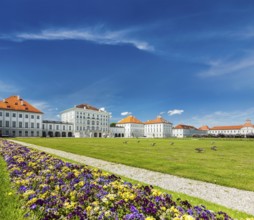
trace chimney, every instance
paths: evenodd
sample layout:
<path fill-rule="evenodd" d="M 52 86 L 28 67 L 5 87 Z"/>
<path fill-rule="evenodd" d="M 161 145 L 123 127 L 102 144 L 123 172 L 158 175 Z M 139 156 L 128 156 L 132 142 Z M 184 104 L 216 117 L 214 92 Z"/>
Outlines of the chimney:
<path fill-rule="evenodd" d="M 4 104 L 6 101 L 6 99 L 3 99 Z"/>
<path fill-rule="evenodd" d="M 21 103 L 22 107 L 24 104 L 24 102 L 22 100 Z"/>
<path fill-rule="evenodd" d="M 17 99 L 18 100 L 20 100 L 20 96 L 18 94 Z"/>

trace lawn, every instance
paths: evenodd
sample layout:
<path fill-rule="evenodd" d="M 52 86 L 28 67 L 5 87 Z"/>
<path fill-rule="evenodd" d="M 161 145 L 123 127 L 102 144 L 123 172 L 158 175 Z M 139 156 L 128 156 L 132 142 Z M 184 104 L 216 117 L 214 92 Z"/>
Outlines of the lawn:
<path fill-rule="evenodd" d="M 29 217 L 24 218 L 24 216 L 26 212 L 25 211 L 22 207 L 22 201 L 21 201 L 16 193 L 15 189 L 11 188 L 9 174 L 7 170 L 6 163 L 2 157 L 0 156 L 0 207 L 0 219 L 5 220 L 23 220 L 28 219 L 26 220 L 33 219 Z M 36 218 L 32 218 L 34 219 L 36 219 Z"/>
<path fill-rule="evenodd" d="M 133 166 L 189 178 L 247 190 L 254 191 L 254 162 L 253 158 L 254 152 L 254 140 L 200 139 L 101 139 L 89 138 L 85 139 L 63 138 L 15 138 L 18 140 L 30 143 L 78 154 Z M 205 150 L 201 153 L 197 153 L 195 148 L 202 148 Z M 211 146 L 216 146 L 217 150 L 211 150 Z M 126 144 L 122 142 L 128 141 Z M 156 146 L 152 146 L 154 142 Z"/>
<path fill-rule="evenodd" d="M 6 171 L 6 164 L 0 156 L 0 172 L 3 179 L 0 180 L 6 180 L 1 182 L 0 189 L 1 200 L 0 203 L 0 219 L 23 219 L 24 210 L 21 210 L 20 205 L 21 204 L 14 190 L 10 189 L 9 179 L 8 175 Z M 193 206 L 202 204 L 206 206 L 210 210 L 216 211 L 217 212 L 221 210 L 225 212 L 235 219 L 246 219 L 252 216 L 238 211 L 233 210 L 196 198 L 191 197 L 180 193 L 175 193 L 170 191 L 166 191 L 162 189 L 159 189 L 172 195 L 175 202 L 179 198 L 183 200 L 187 199 Z M 49 161 L 43 163 L 39 165 L 39 163 L 43 161 L 37 158 L 39 157 L 35 157 L 36 163 L 31 163 L 31 159 L 38 154 L 32 154 L 26 158 L 25 152 L 17 154 L 17 152 L 7 147 L 6 149 L 9 149 L 9 155 L 12 155 L 13 159 L 19 161 L 17 164 L 19 167 L 20 163 L 20 158 L 14 155 L 18 155 L 22 154 L 21 158 L 27 162 L 25 168 L 25 165 L 20 166 L 25 170 L 29 170 L 30 175 L 24 175 L 24 178 L 28 181 L 40 181 L 46 178 L 36 178 L 36 176 L 31 175 L 29 166 L 34 167 L 31 169 L 43 169 L 44 165 L 48 169 L 52 169 L 52 167 L 45 164 L 50 164 Z M 41 215 L 43 213 L 39 212 L 40 213 L 34 212 L 30 212 L 32 219 L 36 219 L 36 213 Z M 46 184 L 36 184 L 32 183 L 34 184 L 29 184 L 33 187 L 43 186 Z M 125 180 L 129 181 L 133 183 L 137 183 L 139 182 L 122 177 Z M 41 189 L 44 194 L 44 188 L 39 187 L 35 192 L 40 192 Z M 49 175 L 48 172 L 42 172 L 35 172 L 35 174 L 40 173 L 40 175 L 46 174 Z M 39 155 L 46 158 L 44 153 Z M 18 184 L 18 181 L 14 181 L 12 185 L 15 183 Z M 51 184 L 54 190 L 55 184 Z M 7 154 L 8 150 L 2 151 Z M 57 178 L 62 179 L 58 176 L 61 174 L 57 174 Z M 56 192 L 51 191 L 51 194 L 47 194 L 50 195 Z M 64 159 L 65 161 L 72 162 L 72 161 Z M 52 160 L 58 164 L 59 166 L 59 162 Z M 50 175 L 54 173 L 53 169 L 52 171 Z M 24 193 L 23 191 L 19 191 L 19 193 Z M 14 164 L 13 160 L 10 164 Z M 29 208 L 33 209 L 33 205 Z M 19 178 L 21 176 L 18 174 Z M 5 216 L 5 218 L 1 217 Z M 93 170 L 92 168 L 89 169 Z M 72 183 L 73 181 L 69 182 Z M 1 196 L 4 195 L 4 197 Z"/>

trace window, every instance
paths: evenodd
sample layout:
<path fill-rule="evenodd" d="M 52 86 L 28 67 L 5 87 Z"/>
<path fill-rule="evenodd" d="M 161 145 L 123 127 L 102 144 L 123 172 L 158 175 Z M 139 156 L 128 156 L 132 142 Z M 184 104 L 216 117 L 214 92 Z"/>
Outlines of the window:
<path fill-rule="evenodd" d="M 25 123 L 25 128 L 28 128 L 28 122 Z"/>
<path fill-rule="evenodd" d="M 12 122 L 12 127 L 15 128 L 16 128 L 16 122 Z"/>
<path fill-rule="evenodd" d="M 19 131 L 19 136 L 22 136 L 22 131 Z"/>
<path fill-rule="evenodd" d="M 6 117 L 9 117 L 9 113 L 7 111 L 6 113 Z"/>
<path fill-rule="evenodd" d="M 69 130 L 71 130 L 71 126 L 69 126 Z"/>
<path fill-rule="evenodd" d="M 65 130 L 65 125 L 63 125 L 63 130 Z"/>
<path fill-rule="evenodd" d="M 12 131 L 12 135 L 15 136 L 16 134 L 16 132 L 14 131 Z"/>
<path fill-rule="evenodd" d="M 40 123 L 37 123 L 37 129 L 41 128 L 40 127 Z"/>
<path fill-rule="evenodd" d="M 19 128 L 22 128 L 22 122 L 19 122 Z"/>
<path fill-rule="evenodd" d="M 39 131 L 37 131 L 37 136 L 39 136 Z"/>
<path fill-rule="evenodd" d="M 2 112 L 0 112 L 0 116 L 2 116 Z"/>
<path fill-rule="evenodd" d="M 14 113 L 13 112 L 12 117 L 16 117 L 16 113 Z"/>
<path fill-rule="evenodd" d="M 34 128 L 34 123 L 31 123 L 31 128 Z"/>
<path fill-rule="evenodd" d="M 49 125 L 49 129 L 52 130 L 52 125 Z"/>
<path fill-rule="evenodd" d="M 19 118 L 22 118 L 22 114 L 19 114 Z"/>
<path fill-rule="evenodd" d="M 31 119 L 34 119 L 34 115 L 31 115 Z"/>
<path fill-rule="evenodd" d="M 6 121 L 6 127 L 9 127 L 9 121 Z"/>
<path fill-rule="evenodd" d="M 34 136 L 34 131 L 31 131 L 31 136 Z"/>
<path fill-rule="evenodd" d="M 2 127 L 2 121 L 0 121 L 0 127 Z"/>
<path fill-rule="evenodd" d="M 25 131 L 25 136 L 28 136 L 28 131 Z"/>
<path fill-rule="evenodd" d="M 59 125 L 56 125 L 56 130 L 59 130 Z"/>
<path fill-rule="evenodd" d="M 27 115 L 26 113 L 25 118 L 28 118 L 28 114 Z"/>
<path fill-rule="evenodd" d="M 38 114 L 37 119 L 40 119 L 40 116 Z"/>
<path fill-rule="evenodd" d="M 45 125 L 43 123 L 43 129 L 45 129 Z"/>

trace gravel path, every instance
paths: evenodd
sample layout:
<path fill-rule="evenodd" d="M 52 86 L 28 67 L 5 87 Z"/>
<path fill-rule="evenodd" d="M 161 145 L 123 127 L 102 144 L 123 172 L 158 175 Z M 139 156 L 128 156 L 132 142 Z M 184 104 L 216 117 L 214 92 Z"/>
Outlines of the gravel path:
<path fill-rule="evenodd" d="M 254 192 L 242 190 L 237 189 L 228 187 L 221 186 L 214 184 L 173 176 L 168 174 L 164 174 L 157 172 L 147 170 L 114 163 L 75 154 L 53 149 L 17 141 L 13 140 L 11 141 L 30 147 L 78 162 L 91 166 L 99 168 L 115 174 L 121 175 L 129 178 L 135 180 L 160 187 L 164 189 L 182 193 L 192 196 L 196 197 L 230 208 L 248 213 L 254 215 Z"/>

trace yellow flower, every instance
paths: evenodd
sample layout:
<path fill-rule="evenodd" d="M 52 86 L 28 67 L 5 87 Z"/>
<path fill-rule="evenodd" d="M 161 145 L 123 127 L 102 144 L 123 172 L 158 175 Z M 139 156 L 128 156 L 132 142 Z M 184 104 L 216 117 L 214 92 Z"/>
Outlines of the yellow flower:
<path fill-rule="evenodd" d="M 106 211 L 105 214 L 106 217 L 108 217 L 112 214 L 111 213 L 110 211 Z"/>
<path fill-rule="evenodd" d="M 87 212 L 89 213 L 92 209 L 91 205 L 90 207 L 89 205 L 86 209 Z"/>
<path fill-rule="evenodd" d="M 29 206 L 33 204 L 37 201 L 37 198 L 33 198 L 27 202 L 26 205 L 27 206 Z"/>
<path fill-rule="evenodd" d="M 163 211 L 167 210 L 166 209 L 166 207 L 163 206 L 159 208 L 162 210 Z"/>
<path fill-rule="evenodd" d="M 155 196 L 160 196 L 162 193 L 159 191 L 155 189 L 152 189 L 152 195 Z"/>
<path fill-rule="evenodd" d="M 31 195 L 35 193 L 33 190 L 27 190 L 23 195 L 24 198 L 26 199 Z"/>
<path fill-rule="evenodd" d="M 84 186 L 84 182 L 82 181 L 81 181 L 77 184 L 81 187 Z"/>
<path fill-rule="evenodd" d="M 11 192 L 8 193 L 9 197 L 10 196 L 14 194 Z"/>
<path fill-rule="evenodd" d="M 195 218 L 189 215 L 186 215 L 186 214 L 182 216 L 181 219 L 184 220 L 195 220 Z"/>
<path fill-rule="evenodd" d="M 149 216 L 144 219 L 146 220 L 154 220 L 156 219 L 150 216 Z"/>

